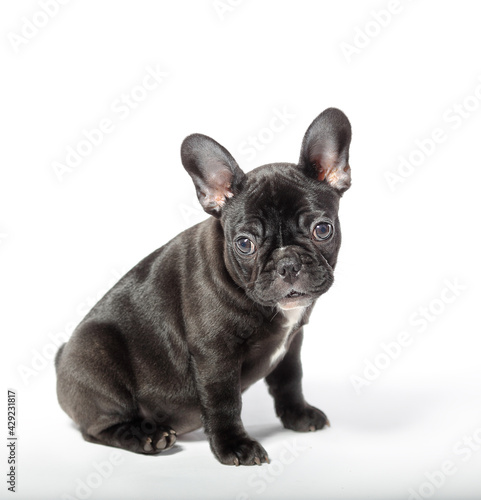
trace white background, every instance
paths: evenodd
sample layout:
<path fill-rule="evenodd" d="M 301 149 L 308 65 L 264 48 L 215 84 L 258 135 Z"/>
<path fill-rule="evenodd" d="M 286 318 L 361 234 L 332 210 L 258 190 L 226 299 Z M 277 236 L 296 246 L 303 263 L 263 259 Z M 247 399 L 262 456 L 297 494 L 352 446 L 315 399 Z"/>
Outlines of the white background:
<path fill-rule="evenodd" d="M 426 497 L 448 499 L 480 498 L 481 412 L 479 216 L 481 77 L 478 1 L 402 1 L 396 10 L 389 1 L 231 1 L 223 13 L 210 1 L 73 1 L 60 7 L 33 36 L 25 26 L 33 19 L 42 24 L 40 1 L 1 2 L 1 81 L 0 282 L 2 357 L 1 435 L 6 435 L 6 389 L 18 391 L 18 479 L 16 495 L 10 494 L 2 471 L 0 498 L 186 499 L 190 498 L 407 499 L 413 490 Z M 328 414 L 332 428 L 305 436 L 281 429 L 262 381 L 244 395 L 245 426 L 267 448 L 273 464 L 255 468 L 228 468 L 216 463 L 201 430 L 180 440 L 175 452 L 153 458 L 86 443 L 56 403 L 54 370 L 51 360 L 55 342 L 68 335 L 89 308 L 126 270 L 185 228 L 202 219 L 190 179 L 180 164 L 179 148 L 184 136 L 197 131 L 211 136 L 228 148 L 245 171 L 272 161 L 297 161 L 303 134 L 318 112 L 333 105 L 346 112 L 354 128 L 351 155 L 353 185 L 341 201 L 343 240 L 334 287 L 319 302 L 306 330 L 303 358 L 306 398 Z M 73 170 L 58 176 L 51 165 L 65 162 L 67 153 L 104 119 L 111 119 L 111 130 Z M 385 173 L 397 173 L 402 156 L 417 164 L 391 190 Z M 402 333 L 411 341 L 393 360 L 379 354 Z M 161 85 L 141 93 L 148 66 L 166 74 Z M 140 98 L 135 108 L 120 113 L 117 99 L 132 93 Z M 265 131 L 277 111 L 290 116 L 276 132 Z M 247 155 L 244 141 L 259 136 L 263 150 Z M 437 472 L 448 460 L 453 473 L 445 479 Z M 458 296 L 445 292 L 446 280 L 458 285 Z M 368 362 L 385 363 L 380 371 L 366 370 Z M 362 377 L 366 383 L 356 391 L 353 376 Z M 433 321 L 419 322 L 424 306 Z M 439 144 L 425 142 L 432 134 L 443 139 Z M 422 159 L 419 143 L 431 150 Z M 6 444 L 0 457 L 6 471 Z M 19 42 L 23 29 L 31 38 Z M 472 449 L 462 442 L 473 436 Z M 103 463 L 103 478 L 95 467 Z"/>

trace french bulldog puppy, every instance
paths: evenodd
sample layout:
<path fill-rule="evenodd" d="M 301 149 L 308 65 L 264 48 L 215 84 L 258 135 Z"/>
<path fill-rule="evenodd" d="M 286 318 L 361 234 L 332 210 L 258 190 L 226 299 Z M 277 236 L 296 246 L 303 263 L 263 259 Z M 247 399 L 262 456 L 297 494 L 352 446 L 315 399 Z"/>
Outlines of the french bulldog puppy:
<path fill-rule="evenodd" d="M 303 331 L 317 299 L 330 288 L 341 242 L 338 208 L 340 197 L 350 186 L 349 148 L 352 129 L 347 118 L 339 109 L 329 108 L 319 115 L 309 127 L 304 137 L 298 164 L 274 162 L 244 173 L 227 150 L 211 138 L 198 134 L 187 136 L 181 147 L 182 163 L 194 182 L 200 204 L 211 217 L 180 234 L 137 264 L 99 301 L 77 327 L 70 340 L 60 348 L 56 358 L 58 400 L 62 408 L 78 425 L 85 440 L 145 454 L 154 454 L 171 448 L 179 435 L 203 426 L 214 455 L 224 465 L 250 465 L 268 462 L 268 454 L 262 446 L 248 435 L 241 420 L 242 392 L 263 377 L 274 400 L 276 412 L 285 428 L 302 432 L 320 430 L 328 423 L 325 413 L 305 402 L 301 385 L 302 371 L 300 355 Z"/>

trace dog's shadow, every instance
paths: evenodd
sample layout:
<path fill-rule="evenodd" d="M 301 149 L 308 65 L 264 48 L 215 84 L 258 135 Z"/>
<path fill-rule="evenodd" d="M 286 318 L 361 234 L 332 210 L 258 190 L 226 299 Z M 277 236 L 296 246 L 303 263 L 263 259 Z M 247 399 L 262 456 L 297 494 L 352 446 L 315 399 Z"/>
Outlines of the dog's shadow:
<path fill-rule="evenodd" d="M 260 440 L 270 437 L 282 434 L 286 431 L 280 423 L 271 423 L 273 424 L 254 425 L 246 426 L 246 430 L 251 437 Z M 207 441 L 208 439 L 202 428 L 179 436 L 177 442 L 181 444 L 183 442 L 198 442 Z"/>

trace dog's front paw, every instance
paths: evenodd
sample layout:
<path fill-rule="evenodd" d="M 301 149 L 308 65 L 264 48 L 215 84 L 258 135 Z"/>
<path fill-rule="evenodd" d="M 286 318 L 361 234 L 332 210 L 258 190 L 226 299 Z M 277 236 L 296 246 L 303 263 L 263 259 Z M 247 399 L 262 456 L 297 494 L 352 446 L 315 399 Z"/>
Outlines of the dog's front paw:
<path fill-rule="evenodd" d="M 248 436 L 241 436 L 233 438 L 213 437 L 210 442 L 212 451 L 216 457 L 222 464 L 231 465 L 260 465 L 263 463 L 269 463 L 268 455 L 266 451 L 257 441 L 253 440 Z"/>
<path fill-rule="evenodd" d="M 278 410 L 278 414 L 285 428 L 300 432 L 304 432 L 320 430 L 325 426 L 330 426 L 327 416 L 320 410 L 307 404 L 303 406 L 286 406 Z"/>

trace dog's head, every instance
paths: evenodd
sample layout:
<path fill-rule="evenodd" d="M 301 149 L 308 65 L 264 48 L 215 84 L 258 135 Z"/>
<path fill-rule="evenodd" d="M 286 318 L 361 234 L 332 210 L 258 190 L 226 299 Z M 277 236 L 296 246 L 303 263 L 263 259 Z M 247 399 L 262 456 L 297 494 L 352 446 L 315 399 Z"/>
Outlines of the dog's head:
<path fill-rule="evenodd" d="M 333 273 L 341 241 L 338 207 L 340 197 L 350 186 L 349 148 L 351 137 L 351 128 L 347 117 L 339 109 L 329 108 L 319 115 L 309 127 L 304 137 L 298 164 L 280 163 L 265 165 L 245 174 L 228 151 L 211 138 L 198 134 L 187 137 L 182 144 L 181 153 L 183 165 L 194 181 L 200 203 L 206 212 L 220 219 L 224 233 L 224 258 L 226 266 L 233 279 L 253 301 L 265 306 L 287 309 L 307 306 L 328 290 L 333 281 Z"/>

